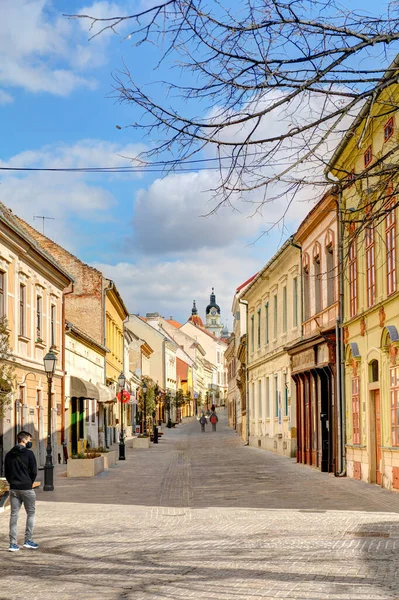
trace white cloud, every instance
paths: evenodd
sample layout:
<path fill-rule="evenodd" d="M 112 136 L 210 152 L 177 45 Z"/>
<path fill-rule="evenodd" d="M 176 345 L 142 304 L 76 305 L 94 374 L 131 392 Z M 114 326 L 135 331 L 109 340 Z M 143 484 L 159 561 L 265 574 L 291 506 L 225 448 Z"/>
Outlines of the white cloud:
<path fill-rule="evenodd" d="M 92 74 L 92 69 L 105 63 L 107 59 L 105 51 L 109 36 L 100 36 L 89 44 L 87 43 L 89 22 L 69 20 L 57 11 L 57 5 L 49 0 L 14 0 L 1 4 L 0 35 L 0 85 L 20 87 L 31 92 L 45 92 L 64 97 L 80 87 L 93 88 L 96 84 Z M 111 11 L 119 9 L 116 3 L 96 2 L 91 6 L 87 6 L 83 9 L 90 14 L 94 9 L 101 8 L 102 14 L 106 14 L 106 6 Z M 90 69 L 89 76 L 81 72 Z M 85 30 L 77 24 L 85 23 Z"/>
<path fill-rule="evenodd" d="M 71 250 L 75 250 L 85 243 L 72 233 L 77 229 L 70 226 L 71 220 L 94 223 L 92 222 L 113 221 L 112 210 L 118 203 L 116 197 L 101 185 L 113 176 L 103 176 L 99 181 L 95 175 L 59 172 L 12 172 L 2 171 L 1 176 L 0 199 L 18 215 L 32 224 L 33 215 L 46 216 L 56 220 L 46 223 L 46 230 L 54 240 Z M 46 146 L 38 150 L 25 151 L 12 157 L 7 161 L 0 161 L 0 167 L 31 167 L 54 168 L 64 167 L 73 168 L 127 165 L 127 161 L 117 154 L 134 155 L 141 149 L 135 145 L 121 146 L 100 140 L 83 140 L 72 145 L 65 144 Z M 130 182 L 135 175 L 120 175 Z M 41 229 L 40 220 L 33 224 Z"/>
<path fill-rule="evenodd" d="M 0 89 L 0 105 L 3 105 L 11 103 L 14 101 L 13 97 L 9 94 Z"/>
<path fill-rule="evenodd" d="M 172 316 L 184 322 L 191 315 L 192 300 L 196 300 L 200 315 L 204 318 L 205 308 L 209 301 L 209 295 L 214 285 L 218 303 L 222 307 L 222 321 L 228 320 L 231 328 L 231 317 L 230 310 L 234 292 L 238 285 L 259 270 L 266 260 L 262 255 L 256 260 L 238 243 L 227 252 L 217 252 L 207 249 L 189 253 L 176 261 L 158 261 L 145 258 L 134 264 L 125 262 L 112 265 L 96 263 L 94 266 L 102 271 L 104 275 L 114 280 L 130 312 L 144 314 L 148 312 L 157 311 L 166 317 Z"/>
<path fill-rule="evenodd" d="M 232 199 L 234 207 L 223 206 L 214 214 L 209 214 L 215 208 L 216 204 L 212 190 L 218 184 L 218 175 L 213 171 L 206 170 L 196 173 L 172 174 L 155 181 L 146 189 L 139 190 L 135 199 L 133 222 L 133 237 L 138 247 L 146 254 L 181 253 L 190 250 L 205 248 L 226 248 L 239 239 L 255 240 L 261 232 L 267 230 L 276 223 L 287 208 L 287 198 L 282 198 L 264 206 L 258 210 L 259 196 L 252 194 L 244 201 L 237 197 Z M 303 194 L 291 207 L 285 222 L 286 226 L 297 222 L 304 216 L 311 206 Z"/>

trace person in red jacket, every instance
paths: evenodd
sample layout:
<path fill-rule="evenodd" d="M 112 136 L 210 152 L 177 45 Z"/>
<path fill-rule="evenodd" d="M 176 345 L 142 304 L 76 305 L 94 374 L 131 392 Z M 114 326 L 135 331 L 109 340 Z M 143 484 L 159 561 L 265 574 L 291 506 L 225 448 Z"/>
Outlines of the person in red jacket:
<path fill-rule="evenodd" d="M 9 551 L 14 552 L 18 551 L 19 547 L 17 543 L 17 529 L 19 510 L 23 504 L 27 515 L 24 548 L 37 549 L 38 545 L 32 539 L 35 516 L 35 505 L 36 497 L 35 492 L 32 487 L 37 475 L 37 467 L 35 455 L 30 448 L 32 447 L 32 437 L 30 433 L 25 431 L 20 431 L 17 436 L 17 444 L 5 455 L 5 475 L 10 487 L 10 502 L 11 506 L 10 523 L 10 542 Z"/>

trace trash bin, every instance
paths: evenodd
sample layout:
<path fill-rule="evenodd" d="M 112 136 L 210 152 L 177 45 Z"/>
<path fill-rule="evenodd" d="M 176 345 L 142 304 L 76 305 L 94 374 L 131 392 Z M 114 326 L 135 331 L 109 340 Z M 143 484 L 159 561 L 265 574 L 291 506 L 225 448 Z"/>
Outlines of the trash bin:
<path fill-rule="evenodd" d="M 158 444 L 158 428 L 156 425 L 154 428 L 153 442 L 154 444 Z"/>

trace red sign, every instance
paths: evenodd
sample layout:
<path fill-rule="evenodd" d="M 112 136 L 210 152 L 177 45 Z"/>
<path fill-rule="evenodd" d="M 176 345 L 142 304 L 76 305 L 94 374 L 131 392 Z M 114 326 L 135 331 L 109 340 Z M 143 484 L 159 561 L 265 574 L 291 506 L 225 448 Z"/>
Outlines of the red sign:
<path fill-rule="evenodd" d="M 117 399 L 120 403 L 122 400 L 122 403 L 128 403 L 130 399 L 130 393 L 126 391 L 123 391 L 123 398 L 121 401 L 121 392 L 118 392 L 117 397 Z"/>

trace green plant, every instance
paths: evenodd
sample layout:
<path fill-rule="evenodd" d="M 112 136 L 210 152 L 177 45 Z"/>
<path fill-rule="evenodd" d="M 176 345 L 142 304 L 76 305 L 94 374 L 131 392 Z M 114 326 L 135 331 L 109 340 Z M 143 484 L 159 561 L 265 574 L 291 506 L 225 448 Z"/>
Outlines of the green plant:
<path fill-rule="evenodd" d="M 101 447 L 96 447 L 90 448 L 90 453 L 108 453 L 110 450 L 104 447 L 100 446 Z"/>
<path fill-rule="evenodd" d="M 148 438 L 149 436 L 150 435 L 146 434 L 142 433 L 144 434 L 140 434 L 136 437 L 141 438 Z"/>
<path fill-rule="evenodd" d="M 93 459 L 101 456 L 102 455 L 98 452 L 95 452 L 91 451 L 86 453 L 84 452 L 79 452 L 76 454 L 72 455 L 72 459 Z"/>

